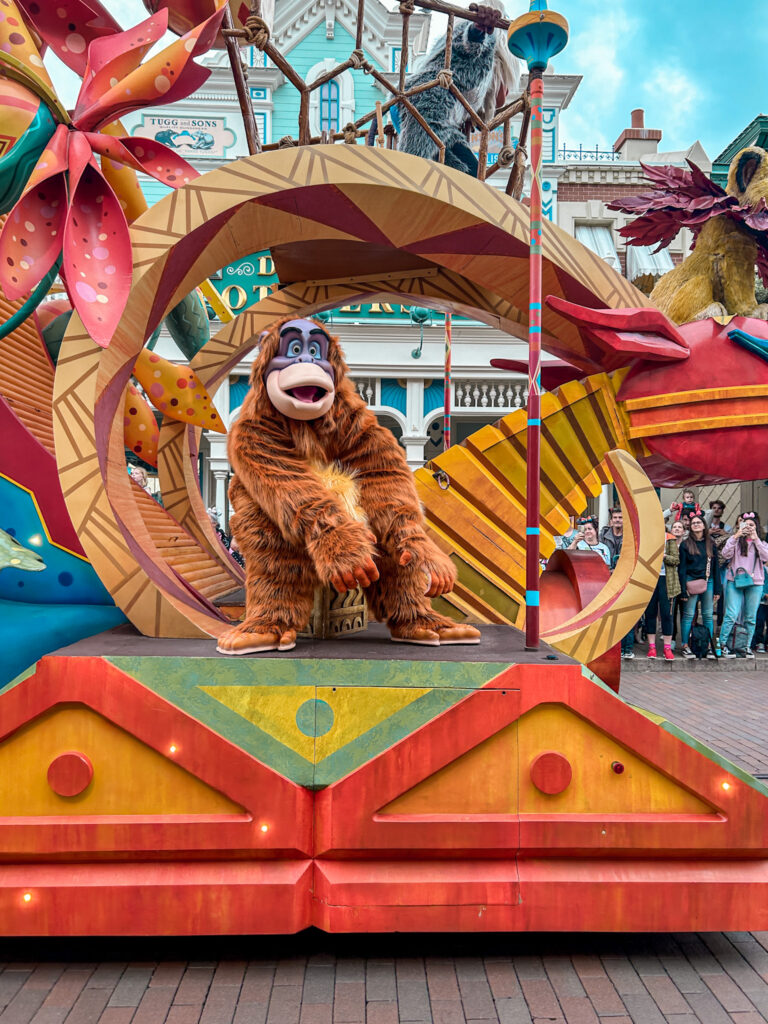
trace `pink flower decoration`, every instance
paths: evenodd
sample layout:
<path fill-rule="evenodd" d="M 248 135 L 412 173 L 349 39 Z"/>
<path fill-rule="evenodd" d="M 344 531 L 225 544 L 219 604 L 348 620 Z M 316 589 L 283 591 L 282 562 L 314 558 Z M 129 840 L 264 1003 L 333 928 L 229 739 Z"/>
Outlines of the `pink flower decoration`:
<path fill-rule="evenodd" d="M 0 286 L 11 301 L 31 292 L 63 252 L 62 276 L 71 302 L 96 343 L 106 348 L 122 315 L 131 286 L 132 252 L 127 221 L 115 193 L 103 176 L 94 153 L 143 172 L 176 189 L 199 175 L 191 166 L 169 148 L 153 140 L 125 137 L 119 139 L 98 132 L 98 128 L 144 106 L 171 103 L 196 91 L 211 73 L 195 64 L 194 57 L 206 51 L 214 41 L 225 10 L 221 5 L 216 13 L 143 65 L 145 53 L 167 30 L 167 9 L 126 32 L 113 32 L 107 24 L 88 47 L 84 76 L 71 125 L 60 125 L 35 166 L 24 193 L 9 214 L 0 236 Z"/>

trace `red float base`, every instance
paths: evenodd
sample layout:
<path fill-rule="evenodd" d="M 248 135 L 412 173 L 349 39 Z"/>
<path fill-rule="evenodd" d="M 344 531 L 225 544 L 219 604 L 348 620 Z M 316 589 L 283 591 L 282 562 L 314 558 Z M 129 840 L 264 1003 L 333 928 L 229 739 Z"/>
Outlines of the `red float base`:
<path fill-rule="evenodd" d="M 303 646 L 292 658 L 220 659 L 205 641 L 150 641 L 118 630 L 43 659 L 36 673 L 0 695 L 0 917 L 5 935 L 176 935 L 293 933 L 311 926 L 331 932 L 434 931 L 659 931 L 768 930 L 768 793 L 756 782 L 673 727 L 636 711 L 566 658 L 547 662 L 547 652 L 524 654 L 519 633 L 500 627 L 488 631 L 483 649 L 394 649 L 373 629 L 367 639 Z"/>
<path fill-rule="evenodd" d="M 292 934 L 312 926 L 330 933 L 369 932 L 722 931 L 765 930 L 768 925 L 768 860 L 759 861 L 538 859 L 534 860 L 388 861 L 291 861 L 252 863 L 196 862 L 109 864 L 4 865 L 0 871 L 0 908 L 6 936 L 104 936 L 252 934 Z"/>

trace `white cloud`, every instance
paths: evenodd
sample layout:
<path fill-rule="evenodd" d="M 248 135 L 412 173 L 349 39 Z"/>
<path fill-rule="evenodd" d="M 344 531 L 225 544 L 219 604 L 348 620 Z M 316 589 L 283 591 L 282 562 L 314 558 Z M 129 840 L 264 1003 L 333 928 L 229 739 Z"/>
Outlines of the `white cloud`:
<path fill-rule="evenodd" d="M 670 150 L 686 148 L 694 141 L 690 136 L 692 116 L 701 105 L 704 98 L 704 93 L 700 85 L 686 72 L 681 68 L 665 64 L 650 68 L 644 82 L 643 89 L 649 109 L 656 112 L 654 121 L 662 125 L 664 130 L 663 150 Z"/>
<path fill-rule="evenodd" d="M 560 0 L 556 7 L 570 20 L 571 34 L 567 49 L 553 61 L 558 71 L 582 74 L 583 80 L 570 107 L 562 116 L 560 143 L 570 147 L 582 144 L 588 148 L 597 144 L 601 149 L 610 149 L 616 138 L 606 135 L 611 132 L 610 126 L 619 117 L 627 80 L 631 73 L 634 37 L 639 24 L 638 19 L 631 14 L 627 0 L 616 0 L 609 6 L 595 0 Z M 629 109 L 624 116 L 628 125 Z"/>

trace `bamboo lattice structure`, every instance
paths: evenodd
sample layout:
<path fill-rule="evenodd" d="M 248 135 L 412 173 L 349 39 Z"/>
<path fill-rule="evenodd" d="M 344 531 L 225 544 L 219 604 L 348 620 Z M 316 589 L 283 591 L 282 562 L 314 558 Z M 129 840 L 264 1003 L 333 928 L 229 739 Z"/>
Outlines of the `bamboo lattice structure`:
<path fill-rule="evenodd" d="M 410 100 L 416 95 L 435 88 L 446 88 L 467 112 L 467 124 L 479 135 L 478 178 L 483 181 L 498 171 L 511 170 L 505 192 L 520 200 L 525 172 L 526 142 L 530 118 L 530 99 L 527 91 L 503 106 L 486 122 L 453 83 L 451 68 L 452 37 L 456 18 L 472 21 L 486 29 L 497 28 L 506 31 L 510 23 L 494 9 L 473 3 L 466 9 L 441 0 L 403 0 L 399 7 L 402 24 L 402 39 L 397 84 L 393 85 L 366 57 L 362 48 L 366 0 L 358 0 L 355 47 L 349 57 L 307 84 L 272 40 L 269 27 L 261 16 L 261 0 L 252 0 L 249 15 L 242 29 L 233 29 L 230 17 L 223 28 L 245 125 L 249 149 L 252 154 L 291 146 L 336 143 L 357 144 L 358 139 L 372 139 L 374 128 L 376 145 L 395 148 L 395 131 L 391 124 L 383 125 L 383 115 L 397 104 L 405 107 L 437 146 L 439 162 L 444 163 L 445 145 L 430 127 Z M 297 137 L 285 136 L 276 143 L 261 145 L 239 49 L 242 42 L 262 51 L 300 95 Z M 310 94 L 348 70 L 370 75 L 391 97 L 337 132 L 322 131 L 318 136 L 310 134 Z M 410 19 L 416 8 L 445 14 L 448 19 L 443 65 L 434 80 L 409 89 L 405 87 L 410 44 Z M 495 164 L 488 167 L 488 147 L 491 133 L 501 127 L 503 131 L 501 148 Z M 517 144 L 512 145 L 510 120 L 519 114 L 523 115 Z"/>

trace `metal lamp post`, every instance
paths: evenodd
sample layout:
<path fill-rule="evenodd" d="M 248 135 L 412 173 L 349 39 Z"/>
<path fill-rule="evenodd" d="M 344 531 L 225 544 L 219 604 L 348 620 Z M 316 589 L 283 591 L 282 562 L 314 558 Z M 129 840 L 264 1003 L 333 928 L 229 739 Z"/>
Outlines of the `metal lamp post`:
<path fill-rule="evenodd" d="M 512 54 L 526 61 L 529 71 L 529 89 L 531 105 L 531 184 L 530 209 L 529 310 L 529 391 L 527 409 L 526 569 L 526 649 L 535 650 L 539 647 L 540 468 L 541 406 L 540 388 L 542 301 L 542 211 L 541 184 L 543 73 L 550 59 L 564 48 L 568 39 L 568 23 L 562 15 L 548 9 L 547 0 L 531 0 L 529 12 L 514 20 L 508 29 L 508 47 Z"/>

